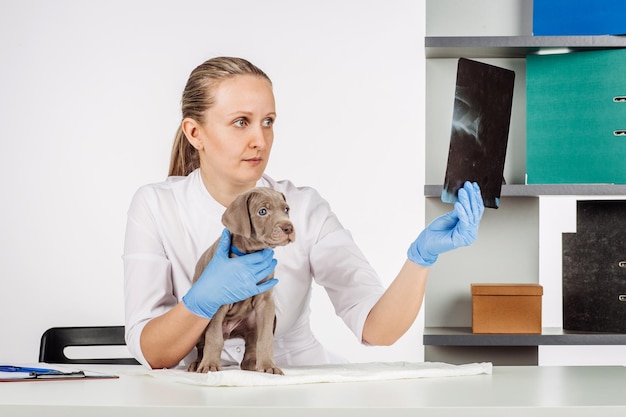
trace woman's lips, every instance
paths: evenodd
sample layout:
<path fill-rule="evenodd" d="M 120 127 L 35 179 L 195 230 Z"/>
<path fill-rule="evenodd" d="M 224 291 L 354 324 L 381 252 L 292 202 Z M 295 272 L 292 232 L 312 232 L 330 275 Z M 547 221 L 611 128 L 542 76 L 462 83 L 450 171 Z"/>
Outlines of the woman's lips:
<path fill-rule="evenodd" d="M 260 158 L 250 158 L 248 159 L 244 159 L 244 163 L 245 162 L 251 165 L 256 166 L 262 163 L 262 159 Z"/>

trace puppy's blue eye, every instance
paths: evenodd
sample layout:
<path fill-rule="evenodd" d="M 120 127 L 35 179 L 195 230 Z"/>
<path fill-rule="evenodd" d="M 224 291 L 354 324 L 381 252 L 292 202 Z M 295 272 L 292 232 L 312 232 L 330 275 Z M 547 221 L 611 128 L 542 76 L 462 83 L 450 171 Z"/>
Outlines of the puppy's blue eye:
<path fill-rule="evenodd" d="M 265 208 L 261 208 L 258 212 L 258 213 L 260 216 L 264 216 L 267 215 L 267 209 Z"/>
<path fill-rule="evenodd" d="M 289 207 L 285 207 L 284 212 L 287 214 L 289 214 L 290 209 Z"/>

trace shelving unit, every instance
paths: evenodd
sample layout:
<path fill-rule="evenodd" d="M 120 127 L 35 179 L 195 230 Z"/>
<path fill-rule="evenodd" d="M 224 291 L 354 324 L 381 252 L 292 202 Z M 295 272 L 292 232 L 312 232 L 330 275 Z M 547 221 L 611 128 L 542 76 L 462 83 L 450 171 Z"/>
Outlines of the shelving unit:
<path fill-rule="evenodd" d="M 477 335 L 471 333 L 471 303 L 470 284 L 477 282 L 537 283 L 539 279 L 539 199 L 543 196 L 607 196 L 626 195 L 626 185 L 606 184 L 561 184 L 525 185 L 525 57 L 530 54 L 626 48 L 626 37 L 610 36 L 559 36 L 551 37 L 515 36 L 426 36 L 425 41 L 426 69 L 426 182 L 424 189 L 426 209 L 426 223 L 451 209 L 450 205 L 442 203 L 440 199 L 449 143 L 449 132 L 452 113 L 457 59 L 461 57 L 478 60 L 511 69 L 516 72 L 513 111 L 504 177 L 507 183 L 502 189 L 500 209 L 486 211 L 482 221 L 479 240 L 472 246 L 441 255 L 438 264 L 431 270 L 425 302 L 425 330 L 424 334 L 425 360 L 458 363 L 490 361 L 498 365 L 538 365 L 538 347 L 544 345 L 626 345 L 626 334 L 588 334 L 565 332 L 558 328 L 544 328 L 542 335 Z"/>

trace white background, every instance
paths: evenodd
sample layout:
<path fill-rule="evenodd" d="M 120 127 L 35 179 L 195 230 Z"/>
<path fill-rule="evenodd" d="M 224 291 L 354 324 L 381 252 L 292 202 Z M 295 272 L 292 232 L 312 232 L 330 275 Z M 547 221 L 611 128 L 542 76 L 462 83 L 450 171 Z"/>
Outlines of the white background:
<path fill-rule="evenodd" d="M 169 0 L 19 0 L 0 4 L 0 250 L 0 360 L 4 362 L 35 362 L 41 333 L 51 326 L 123 325 L 123 272 L 121 259 L 127 210 L 132 194 L 142 184 L 162 181 L 167 174 L 172 139 L 180 119 L 180 94 L 191 70 L 206 59 L 220 54 L 246 57 L 266 71 L 274 82 L 278 115 L 275 144 L 267 172 L 276 179 L 289 178 L 297 184 L 314 186 L 326 197 L 387 285 L 405 261 L 406 249 L 423 226 L 423 155 L 424 3 L 416 0 L 217 1 Z M 421 317 L 403 339 L 391 348 L 363 348 L 335 315 L 323 291 L 316 290 L 313 305 L 314 331 L 328 347 L 354 360 L 422 360 Z"/>

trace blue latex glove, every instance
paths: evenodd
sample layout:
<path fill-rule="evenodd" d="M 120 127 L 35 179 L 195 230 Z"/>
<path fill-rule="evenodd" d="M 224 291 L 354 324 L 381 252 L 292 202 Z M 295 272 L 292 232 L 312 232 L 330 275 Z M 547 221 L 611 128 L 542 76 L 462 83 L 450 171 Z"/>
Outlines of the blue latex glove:
<path fill-rule="evenodd" d="M 458 192 L 458 200 L 454 205 L 454 210 L 435 219 L 425 228 L 411 245 L 408 251 L 408 259 L 417 264 L 426 267 L 432 266 L 436 261 L 439 254 L 463 246 L 471 245 L 477 238 L 479 224 L 484 210 L 484 206 L 479 186 L 475 183 L 465 182 L 464 186 Z"/>
<path fill-rule="evenodd" d="M 229 249 L 231 245 L 230 231 L 224 229 L 214 256 L 198 279 L 183 298 L 184 305 L 193 313 L 204 318 L 212 318 L 221 305 L 237 302 L 269 290 L 277 284 L 278 280 L 274 278 L 260 284 L 257 284 L 274 270 L 277 262 L 273 257 L 274 253 L 273 249 L 265 249 L 261 251 L 232 258 L 229 258 Z"/>

